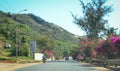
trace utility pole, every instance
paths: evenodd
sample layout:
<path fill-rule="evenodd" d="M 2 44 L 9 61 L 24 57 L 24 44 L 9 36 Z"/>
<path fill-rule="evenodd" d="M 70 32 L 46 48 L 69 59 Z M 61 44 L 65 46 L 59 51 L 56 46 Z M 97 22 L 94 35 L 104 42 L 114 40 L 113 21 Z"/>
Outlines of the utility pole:
<path fill-rule="evenodd" d="M 16 63 L 17 63 L 18 51 L 18 47 L 19 49 L 18 45 L 19 47 L 18 36 L 17 38 L 18 32 L 16 29 L 16 35 L 15 33 L 16 37 Z M 27 11 L 27 9 L 23 9 L 25 10 L 21 10 L 16 13 L 19 14 L 21 12 Z M 17 24 L 16 27 L 17 29 Z"/>

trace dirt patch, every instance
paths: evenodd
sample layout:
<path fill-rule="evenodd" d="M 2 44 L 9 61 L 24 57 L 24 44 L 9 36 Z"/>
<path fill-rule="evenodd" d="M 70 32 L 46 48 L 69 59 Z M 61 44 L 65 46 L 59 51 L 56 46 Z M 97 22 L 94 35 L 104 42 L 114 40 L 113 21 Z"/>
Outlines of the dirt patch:
<path fill-rule="evenodd" d="M 97 69 L 101 71 L 112 71 L 112 70 L 102 67 L 95 67 L 95 69 Z"/>
<path fill-rule="evenodd" d="M 15 61 L 9 60 L 0 60 L 0 63 L 15 63 Z"/>
<path fill-rule="evenodd" d="M 28 66 L 35 64 L 37 63 L 27 63 L 23 64 L 13 63 L 0 63 L 0 71 L 12 71 L 18 68 L 20 68 Z"/>

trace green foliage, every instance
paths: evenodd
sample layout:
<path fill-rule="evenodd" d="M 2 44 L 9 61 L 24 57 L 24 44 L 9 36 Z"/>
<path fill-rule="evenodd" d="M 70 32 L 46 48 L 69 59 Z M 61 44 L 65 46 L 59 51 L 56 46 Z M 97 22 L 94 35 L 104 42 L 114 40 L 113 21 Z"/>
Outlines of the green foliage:
<path fill-rule="evenodd" d="M 111 27 L 111 29 L 110 27 L 107 31 L 107 35 L 109 36 L 110 35 L 116 35 L 117 34 L 116 31 L 118 28 Z"/>
<path fill-rule="evenodd" d="M 105 34 L 105 30 L 107 30 L 106 27 L 107 23 L 107 19 L 106 21 L 103 17 L 112 11 L 111 6 L 105 6 L 105 4 L 106 0 L 90 0 L 92 1 L 86 4 L 81 0 L 80 0 L 80 4 L 83 10 L 83 17 L 77 18 L 76 16 L 72 15 L 73 16 L 75 20 L 74 23 L 80 26 L 81 29 L 86 32 L 88 38 L 92 39 L 96 39 L 100 36 L 106 35 Z"/>
<path fill-rule="evenodd" d="M 22 43 L 22 47 L 19 48 L 18 53 L 19 51 L 18 55 L 21 56 L 28 56 L 30 53 L 29 44 L 27 43 Z"/>
<path fill-rule="evenodd" d="M 38 48 L 39 48 L 41 52 L 44 52 L 46 50 L 53 50 L 55 46 L 55 44 L 53 40 L 47 37 L 43 36 L 42 36 L 38 38 L 37 41 Z"/>

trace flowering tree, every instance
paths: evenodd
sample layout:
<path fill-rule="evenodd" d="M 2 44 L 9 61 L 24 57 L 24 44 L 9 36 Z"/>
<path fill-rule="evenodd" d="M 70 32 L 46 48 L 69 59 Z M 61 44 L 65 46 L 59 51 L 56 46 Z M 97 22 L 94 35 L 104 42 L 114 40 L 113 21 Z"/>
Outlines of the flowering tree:
<path fill-rule="evenodd" d="M 97 50 L 95 49 L 91 49 L 91 52 L 90 53 L 92 58 L 96 58 L 97 56 Z"/>
<path fill-rule="evenodd" d="M 89 58 L 89 57 L 93 56 L 91 57 L 96 57 L 96 52 L 95 48 L 100 42 L 101 44 L 101 40 L 99 39 L 98 41 L 89 39 L 87 38 L 81 38 L 80 45 L 80 52 L 84 54 L 85 56 Z"/>
<path fill-rule="evenodd" d="M 113 57 L 113 55 L 112 50 L 113 52 L 112 47 L 110 43 L 109 39 L 105 40 L 104 39 L 102 43 L 100 43 L 102 44 L 96 47 L 98 57 L 100 58 L 104 58 L 108 59 Z"/>

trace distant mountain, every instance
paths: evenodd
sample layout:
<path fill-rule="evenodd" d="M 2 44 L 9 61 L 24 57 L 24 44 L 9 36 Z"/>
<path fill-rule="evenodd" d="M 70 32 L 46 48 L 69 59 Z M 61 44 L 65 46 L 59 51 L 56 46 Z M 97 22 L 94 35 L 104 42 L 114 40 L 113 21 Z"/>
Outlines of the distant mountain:
<path fill-rule="evenodd" d="M 49 39 L 54 41 L 55 42 L 54 47 L 56 47 L 55 49 L 60 51 L 61 55 L 64 51 L 66 51 L 69 53 L 71 52 L 69 52 L 72 48 L 72 47 L 76 47 L 78 45 L 79 41 L 78 37 L 75 37 L 77 36 L 73 34 L 64 29 L 57 25 L 53 23 L 50 23 L 39 17 L 33 14 L 15 14 L 7 13 L 0 11 L 0 44 L 5 43 L 3 44 L 10 43 L 14 48 L 17 40 L 17 45 L 18 44 L 25 44 L 20 46 L 25 47 L 29 47 L 29 43 L 31 40 L 35 40 L 40 41 L 43 36 L 47 37 Z M 37 44 L 40 45 L 37 47 L 40 47 L 42 43 Z M 50 47 L 53 45 L 49 45 Z M 50 41 L 49 43 L 51 44 Z M 66 50 L 70 50 L 68 51 Z M 56 52 L 58 52 L 57 50 Z M 17 36 L 17 39 L 16 38 Z"/>

